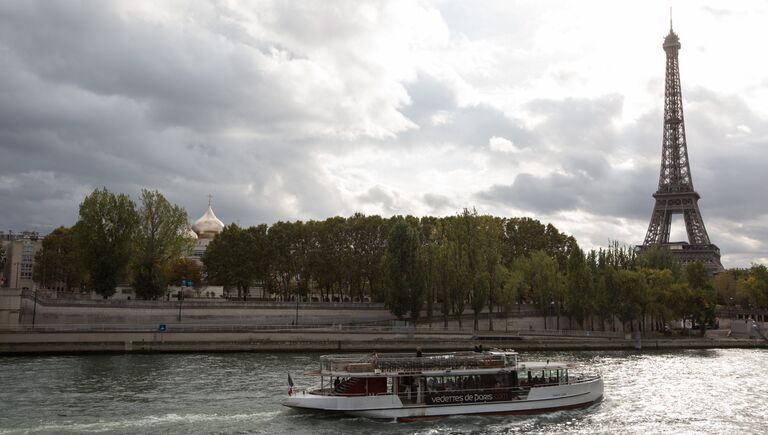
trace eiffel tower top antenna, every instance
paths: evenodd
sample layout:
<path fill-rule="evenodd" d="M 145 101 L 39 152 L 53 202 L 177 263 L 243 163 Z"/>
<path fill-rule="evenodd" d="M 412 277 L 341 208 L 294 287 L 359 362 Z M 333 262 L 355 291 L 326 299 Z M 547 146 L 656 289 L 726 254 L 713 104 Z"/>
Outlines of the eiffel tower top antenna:
<path fill-rule="evenodd" d="M 670 5 L 670 32 L 674 31 L 673 30 L 672 21 L 672 8 Z"/>

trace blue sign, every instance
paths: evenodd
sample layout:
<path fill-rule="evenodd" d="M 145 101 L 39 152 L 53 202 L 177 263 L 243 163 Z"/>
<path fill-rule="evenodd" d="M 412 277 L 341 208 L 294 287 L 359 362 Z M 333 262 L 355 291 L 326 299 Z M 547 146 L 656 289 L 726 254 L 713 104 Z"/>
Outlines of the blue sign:
<path fill-rule="evenodd" d="M 166 324 L 159 324 L 158 331 L 161 332 L 165 332 L 167 328 Z"/>

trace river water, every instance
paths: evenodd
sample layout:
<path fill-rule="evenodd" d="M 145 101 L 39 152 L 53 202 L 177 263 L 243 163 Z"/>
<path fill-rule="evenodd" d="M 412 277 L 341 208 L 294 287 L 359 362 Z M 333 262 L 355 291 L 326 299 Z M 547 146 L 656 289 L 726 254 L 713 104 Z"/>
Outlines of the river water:
<path fill-rule="evenodd" d="M 291 372 L 298 389 L 312 384 L 314 380 L 301 374 L 306 370 L 317 368 L 318 354 L 208 353 L 196 354 L 142 354 L 10 357 L 0 357 L 0 434 L 36 433 L 268 433 L 272 434 L 403 433 L 433 434 L 454 433 L 631 433 L 767 433 L 768 426 L 768 350 L 745 350 L 735 349 L 662 352 L 551 352 L 525 354 L 524 358 L 574 361 L 601 372 L 605 380 L 605 399 L 588 409 L 522 417 L 475 417 L 457 416 L 430 422 L 404 423 L 384 422 L 301 413 L 283 407 L 278 403 L 287 393 L 287 373 Z"/>

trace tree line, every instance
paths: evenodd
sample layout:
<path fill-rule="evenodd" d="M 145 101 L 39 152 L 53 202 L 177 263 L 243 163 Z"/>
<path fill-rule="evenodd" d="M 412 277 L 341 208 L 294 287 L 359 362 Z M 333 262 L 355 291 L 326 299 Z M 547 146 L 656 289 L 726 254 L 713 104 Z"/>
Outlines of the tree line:
<path fill-rule="evenodd" d="M 148 299 L 160 297 L 166 293 L 168 284 L 172 283 L 174 267 L 191 249 L 193 241 L 186 235 L 189 229 L 187 212 L 179 206 L 171 204 L 157 191 L 142 190 L 138 204 L 134 203 L 127 194 L 114 194 L 104 188 L 92 191 L 79 206 L 79 219 L 73 227 L 59 227 L 42 240 L 42 248 L 36 253 L 33 279 L 44 287 L 63 286 L 66 292 L 76 288 L 90 289 L 105 297 L 113 295 L 118 284 L 130 282 L 138 297 Z"/>
<path fill-rule="evenodd" d="M 131 283 L 140 299 L 164 296 L 167 286 L 185 278 L 198 287 L 204 283 L 236 289 L 238 297 L 248 297 L 256 284 L 264 290 L 266 296 L 282 300 L 308 300 L 312 295 L 327 301 L 351 300 L 384 302 L 393 315 L 415 321 L 441 319 L 445 325 L 453 317 L 461 324 L 466 310 L 473 312 L 473 328 L 479 329 L 480 314 L 488 311 L 488 329 L 493 329 L 493 316 L 504 316 L 521 303 L 532 303 L 560 328 L 563 322 L 587 329 L 661 330 L 670 319 L 687 319 L 699 326 L 713 321 L 715 305 L 761 308 L 768 307 L 768 270 L 761 264 L 748 270 L 729 270 L 711 279 L 700 262 L 682 267 L 668 249 L 650 249 L 638 255 L 636 249 L 614 243 L 605 248 L 584 252 L 573 238 L 553 226 L 528 217 L 501 218 L 466 209 L 454 216 L 436 217 L 395 216 L 390 218 L 357 213 L 347 218 L 337 216 L 322 220 L 279 222 L 243 228 L 231 223 L 210 242 L 202 258 L 202 271 L 195 261 L 187 259 L 192 246 L 185 209 L 171 204 L 157 191 L 142 191 L 137 205 L 126 195 L 97 189 L 81 202 L 78 222 L 71 228 L 60 227 L 44 238 L 42 249 L 37 253 L 33 279 L 44 286 L 63 285 L 66 289 L 89 288 L 106 297 L 113 294 L 118 283 Z"/>
<path fill-rule="evenodd" d="M 702 263 L 679 264 L 671 251 L 660 247 L 638 252 L 635 248 L 612 243 L 608 247 L 584 252 L 573 238 L 535 220 L 524 218 L 503 219 L 490 216 L 480 216 L 474 211 L 465 210 L 457 216 L 437 219 L 397 219 L 391 231 L 383 260 L 385 276 L 385 300 L 392 313 L 401 318 L 407 314 L 415 322 L 423 311 L 431 322 L 435 310 L 439 310 L 446 326 L 450 315 L 455 315 L 460 327 L 466 304 L 474 314 L 473 326 L 477 331 L 479 314 L 487 308 L 489 330 L 493 330 L 493 316 L 506 316 L 516 303 L 534 303 L 545 318 L 552 317 L 559 330 L 567 319 L 568 326 L 592 330 L 651 331 L 661 331 L 674 319 L 701 329 L 714 323 L 717 304 L 749 308 L 768 308 L 768 269 L 762 265 L 753 265 L 751 269 L 726 271 L 712 279 Z"/>

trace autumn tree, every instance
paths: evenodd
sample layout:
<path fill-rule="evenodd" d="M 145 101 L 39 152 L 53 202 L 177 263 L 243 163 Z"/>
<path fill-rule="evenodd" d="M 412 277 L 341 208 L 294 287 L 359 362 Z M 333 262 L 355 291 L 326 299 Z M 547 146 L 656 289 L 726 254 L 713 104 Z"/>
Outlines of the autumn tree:
<path fill-rule="evenodd" d="M 713 279 L 713 287 L 715 290 L 718 303 L 732 308 L 736 303 L 740 303 L 739 282 L 736 274 L 734 271 L 726 270 L 716 275 Z"/>
<path fill-rule="evenodd" d="M 61 285 L 69 292 L 75 287 L 79 287 L 85 278 L 85 272 L 80 256 L 81 252 L 73 229 L 61 226 L 57 228 L 42 239 L 42 247 L 35 255 L 35 267 L 33 271 L 33 280 L 45 288 L 49 288 Z"/>
<path fill-rule="evenodd" d="M 173 261 L 172 261 L 168 268 L 166 276 L 169 283 L 180 284 L 182 280 L 191 281 L 193 287 L 200 288 L 203 282 L 202 269 L 198 262 L 192 259 L 184 257 L 181 257 Z"/>

